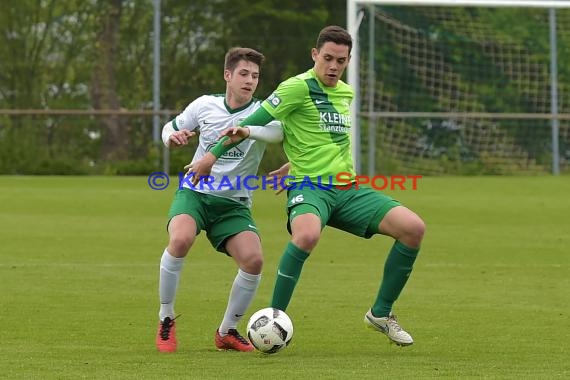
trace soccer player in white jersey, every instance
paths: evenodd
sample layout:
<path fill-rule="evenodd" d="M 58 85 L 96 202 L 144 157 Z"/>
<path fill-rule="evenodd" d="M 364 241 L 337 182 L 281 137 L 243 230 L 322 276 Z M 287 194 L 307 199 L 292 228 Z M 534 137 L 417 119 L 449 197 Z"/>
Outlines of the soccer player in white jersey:
<path fill-rule="evenodd" d="M 251 190 L 239 182 L 243 177 L 256 174 L 267 142 L 280 142 L 283 138 L 280 122 L 274 122 L 268 127 L 250 127 L 250 137 L 224 154 L 212 169 L 212 180 L 194 187 L 189 181 L 181 181 L 182 186 L 176 193 L 170 209 L 168 226 L 169 240 L 168 247 L 164 250 L 160 263 L 159 294 L 160 299 L 159 324 L 156 339 L 156 346 L 160 352 L 173 352 L 177 347 L 174 302 L 184 260 L 199 233 L 204 229 L 213 247 L 218 251 L 232 257 L 239 268 L 231 289 L 226 310 L 221 323 L 215 333 L 214 342 L 218 350 L 253 351 L 253 345 L 237 331 L 237 326 L 254 297 L 260 280 L 263 261 L 261 245 L 256 226 L 250 211 L 251 201 Z M 251 48 L 231 48 L 225 56 L 224 77 L 226 84 L 225 94 L 201 96 L 189 104 L 186 109 L 163 127 L 162 138 L 166 146 L 175 147 L 186 145 L 195 132 L 199 132 L 199 144 L 192 161 L 199 160 L 216 143 L 222 131 L 237 124 L 260 107 L 260 102 L 252 97 L 259 82 L 260 68 L 265 56 Z"/>
<path fill-rule="evenodd" d="M 280 260 L 270 306 L 286 311 L 300 276 L 303 266 L 320 239 L 322 229 L 328 225 L 366 239 L 378 233 L 395 239 L 385 262 L 383 279 L 372 307 L 365 313 L 364 320 L 369 327 L 384 334 L 393 342 L 402 346 L 413 345 L 413 339 L 409 333 L 402 329 L 392 311 L 393 305 L 406 285 L 419 252 L 425 229 L 425 223 L 418 215 L 387 195 L 356 183 L 351 152 L 350 132 L 351 126 L 350 104 L 354 95 L 353 89 L 340 79 L 349 62 L 352 45 L 351 35 L 339 26 L 329 26 L 322 29 L 311 52 L 314 64 L 312 69 L 283 81 L 262 104 L 261 108 L 242 122 L 241 126 L 265 124 L 278 119 L 283 123 L 285 152 L 290 162 L 290 174 L 293 186 L 287 191 L 288 228 L 292 236 Z M 220 140 L 218 145 L 210 150 L 200 161 L 194 162 L 192 168 L 198 178 L 206 175 L 217 158 L 233 145 Z M 233 136 L 249 137 L 247 129 L 232 128 Z M 338 179 L 337 174 L 350 175 L 350 183 Z M 333 184 L 330 188 L 319 188 L 319 183 Z M 227 135 L 233 143 L 232 135 Z"/>

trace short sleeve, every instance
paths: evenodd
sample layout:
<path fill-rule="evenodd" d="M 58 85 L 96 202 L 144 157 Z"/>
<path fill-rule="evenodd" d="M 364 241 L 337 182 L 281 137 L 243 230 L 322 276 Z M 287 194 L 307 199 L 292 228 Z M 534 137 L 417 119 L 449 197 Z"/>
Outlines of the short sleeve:
<path fill-rule="evenodd" d="M 281 83 L 278 87 L 266 100 L 262 102 L 262 107 L 276 119 L 280 120 L 284 118 L 293 111 L 303 104 L 306 95 L 308 90 L 306 83 L 301 79 L 296 77 L 292 77 Z"/>
<path fill-rule="evenodd" d="M 200 113 L 202 103 L 203 103 L 204 98 L 203 96 L 196 99 L 192 102 L 185 108 L 183 112 L 176 116 L 173 122 L 173 126 L 175 130 L 179 130 L 186 129 L 191 131 L 199 129 L 198 116 Z"/>

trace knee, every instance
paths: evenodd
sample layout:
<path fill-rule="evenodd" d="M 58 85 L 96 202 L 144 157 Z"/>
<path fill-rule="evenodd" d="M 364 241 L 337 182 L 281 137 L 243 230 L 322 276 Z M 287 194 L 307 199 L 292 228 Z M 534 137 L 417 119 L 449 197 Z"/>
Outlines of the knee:
<path fill-rule="evenodd" d="M 404 233 L 400 239 L 400 241 L 410 247 L 418 247 L 420 246 L 424 236 L 426 228 L 426 226 L 422 219 L 416 217 L 409 221 L 406 226 Z"/>
<path fill-rule="evenodd" d="M 194 237 L 188 236 L 174 235 L 170 237 L 168 248 L 168 252 L 175 257 L 185 257 L 187 254 L 194 241 Z"/>
<path fill-rule="evenodd" d="M 307 252 L 311 252 L 314 249 L 318 242 L 320 238 L 320 231 L 304 231 L 293 234 L 292 241 L 297 247 Z"/>
<path fill-rule="evenodd" d="M 251 274 L 257 274 L 261 273 L 263 265 L 263 256 L 261 252 L 255 252 L 243 259 L 239 266 L 244 271 Z"/>

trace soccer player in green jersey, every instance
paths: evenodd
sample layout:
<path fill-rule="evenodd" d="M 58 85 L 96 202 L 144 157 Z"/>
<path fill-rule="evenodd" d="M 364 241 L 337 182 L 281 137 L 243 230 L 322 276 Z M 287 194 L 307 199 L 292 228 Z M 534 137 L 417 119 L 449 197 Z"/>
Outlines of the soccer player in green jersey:
<path fill-rule="evenodd" d="M 356 185 L 350 139 L 351 118 L 349 107 L 354 95 L 351 87 L 340 79 L 349 62 L 352 45 L 351 35 L 344 29 L 337 26 L 327 26 L 320 33 L 315 47 L 311 51 L 314 67 L 306 72 L 285 80 L 262 104 L 261 108 L 244 120 L 240 126 L 263 125 L 277 118 L 282 122 L 284 134 L 284 149 L 289 161 L 292 184 L 288 191 L 288 228 L 292 237 L 281 258 L 270 306 L 286 311 L 306 259 L 319 241 L 322 229 L 328 225 L 364 238 L 369 238 L 375 234 L 383 234 L 395 239 L 384 266 L 382 282 L 373 305 L 365 314 L 364 321 L 370 327 L 384 334 L 392 341 L 401 346 L 411 345 L 413 340 L 409 333 L 403 330 L 392 313 L 392 307 L 406 284 L 419 251 L 426 226 L 420 217 L 394 199 L 370 188 Z M 200 160 L 192 165 L 191 170 L 199 177 L 208 174 L 217 157 L 229 147 L 226 142 L 221 142 Z M 228 136 L 233 143 L 248 136 L 248 128 L 234 128 Z M 313 184 L 326 183 L 328 188 L 307 185 L 307 177 Z M 346 186 L 346 173 L 350 174 L 352 185 Z M 342 181 L 337 181 L 338 173 L 343 173 Z M 328 186 L 329 182 L 343 187 Z"/>
<path fill-rule="evenodd" d="M 181 181 L 170 209 L 168 226 L 169 242 L 161 257 L 160 266 L 159 288 L 160 306 L 156 345 L 160 352 L 173 352 L 177 347 L 174 305 L 180 275 L 185 258 L 197 236 L 203 229 L 215 249 L 232 257 L 239 267 L 231 289 L 226 310 L 221 323 L 214 336 L 215 346 L 220 350 L 252 351 L 254 346 L 237 332 L 237 325 L 245 313 L 253 298 L 259 285 L 263 260 L 260 239 L 250 211 L 252 190 L 240 184 L 240 178 L 256 174 L 265 149 L 266 142 L 280 142 L 283 137 L 281 124 L 276 122 L 264 127 L 257 127 L 257 136 L 255 127 L 248 128 L 254 138 L 245 140 L 221 157 L 212 170 L 212 180 L 204 185 L 192 186 L 189 181 Z M 163 127 L 162 136 L 165 146 L 174 147 L 186 145 L 195 132 L 199 132 L 199 142 L 193 160 L 199 160 L 217 142 L 221 132 L 243 120 L 260 107 L 260 101 L 253 98 L 259 80 L 260 68 L 265 56 L 250 48 L 231 48 L 226 55 L 223 75 L 226 82 L 226 94 L 204 95 L 191 102 L 186 109 Z"/>

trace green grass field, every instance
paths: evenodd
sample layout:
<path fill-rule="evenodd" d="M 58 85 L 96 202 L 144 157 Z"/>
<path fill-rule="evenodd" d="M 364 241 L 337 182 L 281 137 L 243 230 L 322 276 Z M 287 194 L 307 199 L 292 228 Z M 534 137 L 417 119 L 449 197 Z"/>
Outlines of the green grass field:
<path fill-rule="evenodd" d="M 177 304 L 179 351 L 174 354 L 159 354 L 153 346 L 158 312 L 158 262 L 168 239 L 164 224 L 174 189 L 152 191 L 143 177 L 0 177 L 0 378 L 13 379 L 250 379 L 324 379 L 477 378 L 545 379 L 570 377 L 570 177 L 496 177 L 424 178 L 418 182 L 419 190 L 388 192 L 424 217 L 428 227 L 425 241 L 411 278 L 395 309 L 401 323 L 414 337 L 415 345 L 404 348 L 389 344 L 385 337 L 364 328 L 363 316 L 375 298 L 391 239 L 382 236 L 364 240 L 327 228 L 308 262 L 288 310 L 296 328 L 293 342 L 287 349 L 273 356 L 215 351 L 212 338 L 225 308 L 228 292 L 236 270 L 232 260 L 214 251 L 202 234 L 185 263 Z M 254 214 L 261 231 L 266 260 L 263 280 L 249 314 L 269 304 L 277 263 L 289 237 L 284 228 L 284 196 L 276 197 L 269 191 L 256 192 Z M 243 333 L 247 317 L 240 326 Z"/>

